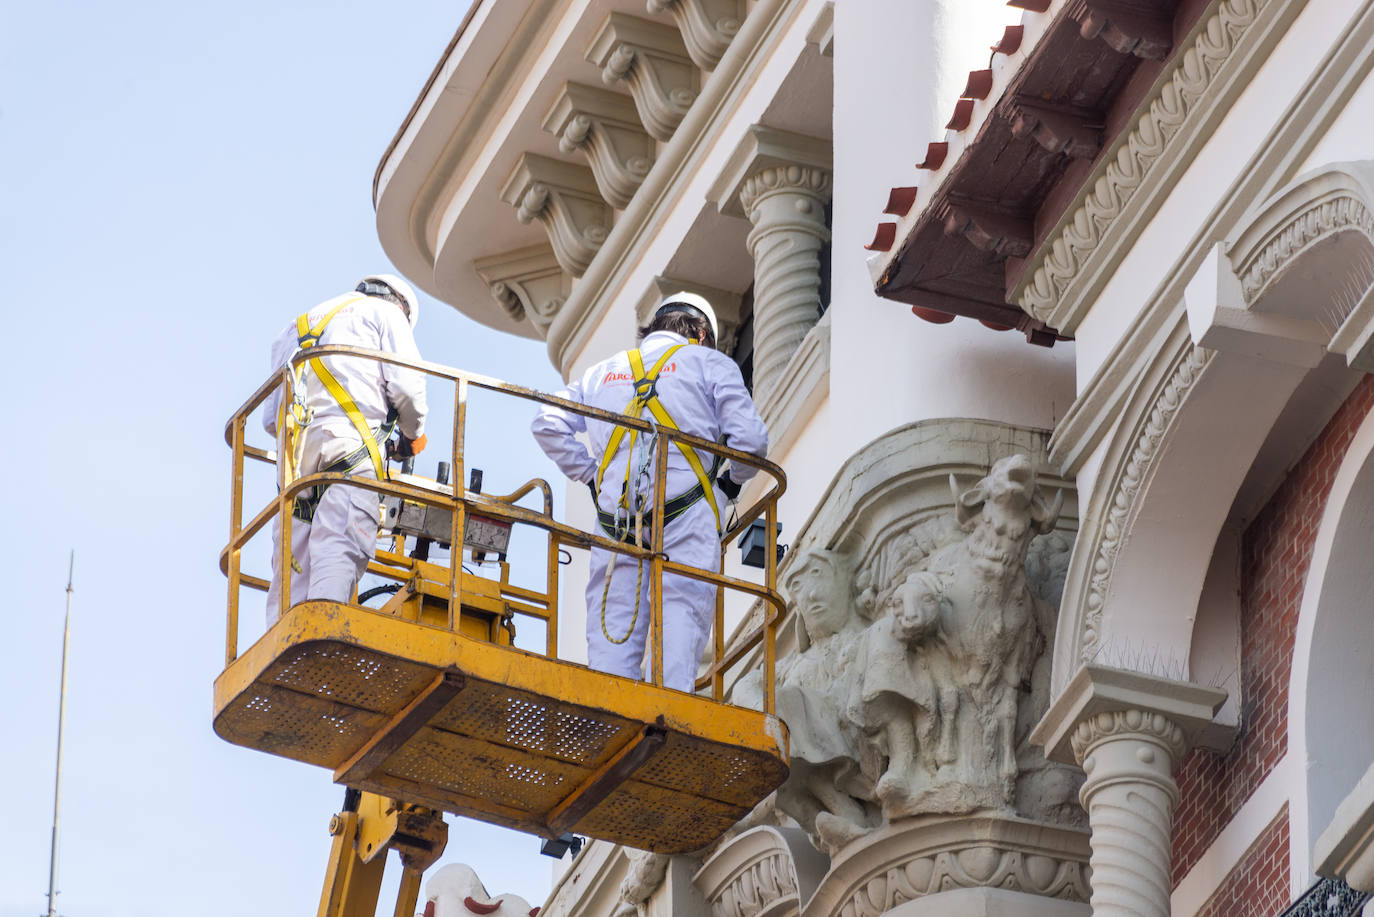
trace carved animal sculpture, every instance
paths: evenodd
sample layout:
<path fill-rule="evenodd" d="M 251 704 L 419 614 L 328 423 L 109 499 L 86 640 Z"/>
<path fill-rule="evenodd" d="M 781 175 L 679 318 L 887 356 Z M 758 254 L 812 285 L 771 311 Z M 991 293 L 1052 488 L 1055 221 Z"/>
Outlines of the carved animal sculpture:
<path fill-rule="evenodd" d="M 972 700 L 982 732 L 982 749 L 1001 782 L 1003 802 L 1012 801 L 1016 776 L 1015 733 L 1020 685 L 1028 679 L 1040 647 L 1036 600 L 1025 577 L 1025 560 L 1032 538 L 1052 530 L 1064 503 L 1062 490 L 1051 503 L 1044 500 L 1028 456 L 1016 455 L 998 461 L 984 478 L 963 493 L 952 475 L 950 479 L 958 522 L 971 530 L 967 538 L 941 559 L 950 565 L 943 573 L 949 606 L 940 629 L 960 689 Z"/>

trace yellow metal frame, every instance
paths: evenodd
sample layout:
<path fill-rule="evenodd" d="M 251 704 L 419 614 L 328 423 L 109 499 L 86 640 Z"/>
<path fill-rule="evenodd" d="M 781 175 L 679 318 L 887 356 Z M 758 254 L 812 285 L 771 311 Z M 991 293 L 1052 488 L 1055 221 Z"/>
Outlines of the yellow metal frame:
<path fill-rule="evenodd" d="M 696 687 L 710 689 L 713 700 L 723 700 L 724 674 L 762 643 L 763 649 L 764 713 L 774 713 L 773 695 L 776 628 L 785 606 L 776 588 L 777 500 L 786 489 L 786 476 L 778 465 L 703 438 L 483 376 L 424 361 L 412 361 L 382 351 L 328 345 L 294 357 L 293 361 L 262 384 L 226 423 L 225 439 L 232 451 L 230 536 L 219 563 L 228 580 L 225 663 L 229 666 L 238 656 L 239 595 L 242 586 L 267 591 L 269 580 L 242 572 L 241 549 L 276 516 L 282 525 L 280 569 L 289 569 L 291 506 L 296 495 L 320 483 L 346 481 L 349 485 L 453 511 L 452 545 L 460 545 L 467 512 L 544 530 L 549 535 L 546 588 L 542 592 L 513 586 L 503 570 L 501 598 L 513 612 L 545 621 L 547 656 L 557 656 L 558 549 L 597 547 L 651 563 L 651 683 L 662 686 L 662 574 L 670 572 L 718 585 L 712 662 Z M 643 549 L 559 522 L 553 519 L 551 494 L 546 483 L 537 479 L 502 497 L 396 481 L 378 481 L 331 472 L 300 476 L 287 453 L 280 462 L 276 453 L 246 444 L 247 420 L 275 388 L 290 400 L 294 366 L 308 358 L 350 356 L 411 369 L 455 384 L 451 466 L 453 482 L 466 481 L 464 460 L 467 404 L 470 389 L 481 389 L 657 435 L 652 543 Z M 668 450 L 676 442 L 757 470 L 771 480 L 771 486 L 750 506 L 740 511 L 736 523 L 721 535 L 722 554 L 756 519 L 764 518 L 767 542 L 764 582 L 759 584 L 671 561 L 662 550 L 662 517 Z M 763 621 L 756 631 L 727 650 L 724 645 L 723 590 L 747 594 L 764 602 Z M 243 489 L 245 460 L 264 462 L 277 468 L 278 495 L 245 523 Z M 463 571 L 460 563 L 448 568 L 449 629 L 458 629 L 463 594 L 487 587 L 468 584 L 468 580 L 492 581 Z M 380 553 L 368 572 L 405 582 L 416 563 L 402 556 L 399 543 L 389 557 Z M 537 489 L 543 494 L 542 512 L 516 505 L 517 501 Z M 289 577 L 280 589 L 281 613 L 291 606 Z"/>
<path fill-rule="evenodd" d="M 413 369 L 454 384 L 452 488 L 409 477 L 384 481 L 332 473 L 300 475 L 291 458 L 246 444 L 246 421 L 275 388 L 291 399 L 292 365 L 271 377 L 235 412 L 225 430 L 232 453 L 230 540 L 220 556 L 228 581 L 225 670 L 215 683 L 215 729 L 229 741 L 328 767 L 339 784 L 548 836 L 571 831 L 665 852 L 691 851 L 716 838 L 787 776 L 787 731 L 774 715 L 775 636 L 783 604 L 776 590 L 776 503 L 786 484 L 778 466 L 708 440 L 470 373 L 370 350 L 331 346 L 312 349 L 309 357 L 350 356 Z M 239 594 L 243 586 L 266 590 L 269 582 L 242 571 L 241 550 L 276 517 L 282 526 L 280 569 L 288 570 L 292 503 L 303 490 L 325 483 L 359 488 L 451 512 L 450 545 L 460 553 L 469 512 L 546 533 L 546 575 L 542 589 L 515 585 L 503 560 L 498 579 L 406 556 L 403 537 L 376 555 L 368 570 L 402 586 L 381 609 L 329 602 L 291 603 L 289 576 L 282 582 L 279 620 L 245 654 L 238 653 Z M 505 497 L 462 490 L 468 399 L 474 388 L 657 434 L 652 534 L 648 548 L 624 543 L 555 520 L 548 483 L 535 479 Z M 721 538 L 722 552 L 757 518 L 766 522 L 767 561 L 762 584 L 674 562 L 662 551 L 667 452 L 676 442 L 758 469 L 772 484 Z M 593 547 L 628 556 L 650 567 L 650 673 L 646 684 L 557 659 L 560 552 Z M 708 581 L 717 587 L 712 661 L 693 695 L 663 687 L 663 573 Z M 724 704 L 726 672 L 762 645 L 764 698 L 761 713 Z M 726 589 L 758 599 L 764 612 L 756 630 L 727 648 L 723 632 Z M 276 464 L 278 494 L 245 523 L 243 487 L 245 460 Z M 515 615 L 542 621 L 547 641 L 543 656 L 511 647 Z M 489 773 L 493 778 L 480 791 L 445 776 Z M 538 509 L 517 504 L 535 490 L 543 497 Z M 429 765 L 415 766 L 442 757 L 448 764 L 442 774 Z M 471 710 L 488 710 L 490 722 L 472 720 Z"/>

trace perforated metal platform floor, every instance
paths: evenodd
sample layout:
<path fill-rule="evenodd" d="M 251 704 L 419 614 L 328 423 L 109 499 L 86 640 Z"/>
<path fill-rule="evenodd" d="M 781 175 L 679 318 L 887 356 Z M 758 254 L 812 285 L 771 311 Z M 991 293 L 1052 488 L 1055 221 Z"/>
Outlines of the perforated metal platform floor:
<path fill-rule="evenodd" d="M 665 853 L 691 852 L 716 839 L 787 777 L 786 727 L 773 717 L 462 636 L 347 604 L 309 602 L 296 606 L 215 681 L 215 732 L 233 743 L 332 769 L 338 783 L 545 836 L 574 833 Z"/>

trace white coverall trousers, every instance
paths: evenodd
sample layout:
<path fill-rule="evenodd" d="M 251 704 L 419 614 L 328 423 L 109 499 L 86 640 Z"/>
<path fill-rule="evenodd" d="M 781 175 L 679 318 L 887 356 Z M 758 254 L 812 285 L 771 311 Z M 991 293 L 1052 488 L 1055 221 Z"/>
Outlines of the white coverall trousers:
<path fill-rule="evenodd" d="M 590 551 L 590 573 L 586 590 L 588 662 L 593 669 L 639 679 L 649 666 L 645 653 L 650 624 L 651 566 L 645 560 L 636 616 L 636 583 L 640 581 L 636 559 L 595 548 Z M 716 585 L 666 572 L 663 579 L 663 655 L 665 687 L 692 692 L 698 664 L 714 619 Z M 720 545 L 710 504 L 703 497 L 664 528 L 664 551 L 672 561 L 718 573 L 720 564 Z M 604 628 L 614 640 L 621 640 L 634 625 L 628 639 L 617 645 L 603 633 L 602 595 L 613 558 L 615 563 L 604 607 Z"/>
<path fill-rule="evenodd" d="M 293 557 L 301 569 L 292 573 L 289 599 L 293 605 L 310 598 L 342 602 L 350 601 L 355 586 L 375 553 L 379 524 L 379 498 L 376 492 L 335 482 L 325 489 L 311 523 L 293 517 L 291 527 Z M 301 463 L 301 475 L 314 473 L 361 447 L 362 443 L 351 429 L 352 437 L 326 427 L 307 430 Z M 272 585 L 267 597 L 267 622 L 270 627 L 280 615 L 280 517 L 273 526 Z M 353 477 L 377 479 L 369 459 L 351 473 Z"/>

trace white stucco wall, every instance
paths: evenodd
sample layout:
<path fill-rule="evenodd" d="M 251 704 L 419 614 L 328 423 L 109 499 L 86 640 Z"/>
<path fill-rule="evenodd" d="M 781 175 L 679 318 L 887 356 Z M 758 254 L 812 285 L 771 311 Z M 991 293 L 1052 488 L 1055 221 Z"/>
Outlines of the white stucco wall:
<path fill-rule="evenodd" d="M 1005 25 L 1020 22 L 1020 12 L 997 0 L 903 0 L 879 4 L 862 0 L 838 0 L 835 9 L 835 99 L 834 127 L 835 171 L 831 399 L 844 412 L 844 434 L 856 447 L 903 423 L 938 417 L 974 417 L 1049 428 L 1073 399 L 1073 346 L 1061 344 L 1049 349 L 1029 345 L 1018 332 L 996 333 L 967 318 L 937 326 L 914 317 L 907 305 L 875 297 L 862 246 L 870 241 L 891 187 L 921 183 L 928 175 L 915 169 L 929 142 L 944 139 L 944 129 L 970 70 L 988 67 L 989 47 L 1001 37 Z"/>

